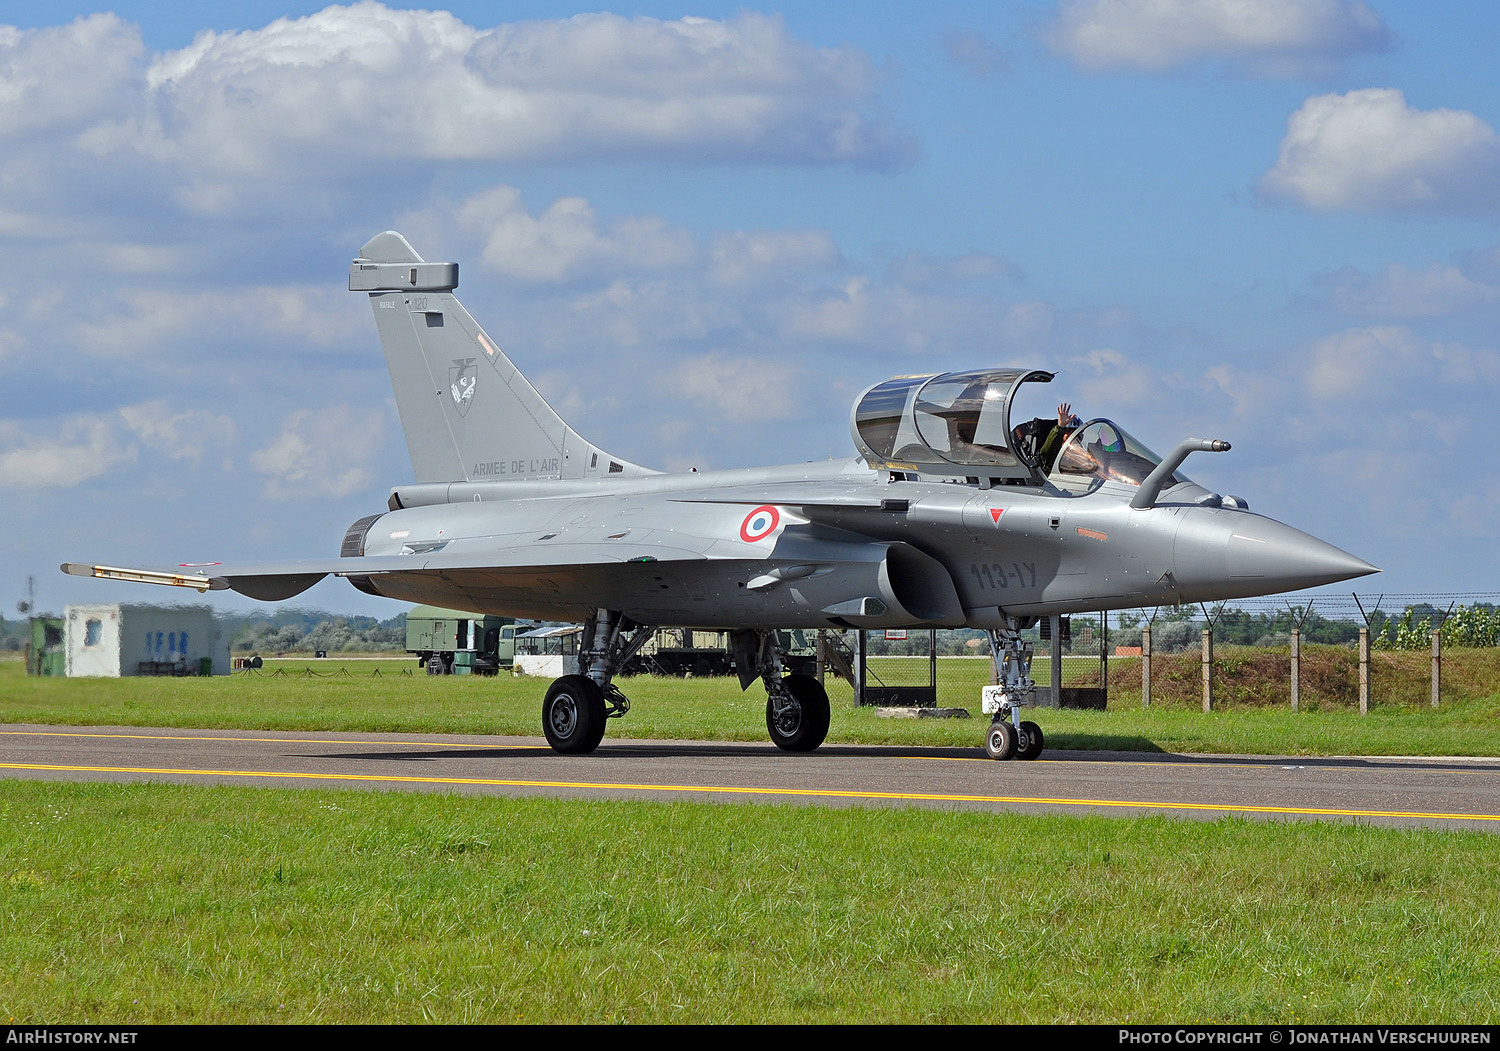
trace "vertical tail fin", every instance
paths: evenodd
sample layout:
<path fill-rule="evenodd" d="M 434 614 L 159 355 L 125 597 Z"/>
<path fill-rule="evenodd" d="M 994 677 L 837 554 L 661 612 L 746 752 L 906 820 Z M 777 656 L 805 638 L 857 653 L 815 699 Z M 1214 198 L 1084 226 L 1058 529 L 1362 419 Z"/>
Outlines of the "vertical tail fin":
<path fill-rule="evenodd" d="M 458 280 L 457 263 L 424 261 L 401 234 L 388 230 L 367 241 L 350 267 L 349 290 L 369 292 L 417 482 L 570 479 L 656 473 L 609 454 L 588 442 L 562 420 L 453 296 Z"/>

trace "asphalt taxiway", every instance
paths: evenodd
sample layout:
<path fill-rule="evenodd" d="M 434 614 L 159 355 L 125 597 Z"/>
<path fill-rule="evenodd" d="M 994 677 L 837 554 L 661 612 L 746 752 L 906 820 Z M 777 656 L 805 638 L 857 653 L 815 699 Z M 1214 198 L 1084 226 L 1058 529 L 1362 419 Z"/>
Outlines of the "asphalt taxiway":
<path fill-rule="evenodd" d="M 932 807 L 1030 813 L 1160 814 L 1209 819 L 1230 815 L 1275 819 L 1326 820 L 1500 832 L 1500 758 L 1286 757 L 1048 750 L 1038 761 L 994 762 L 975 749 L 828 745 L 808 755 L 788 755 L 769 744 L 610 739 L 590 756 L 559 756 L 537 738 L 481 736 L 211 730 L 135 727 L 74 727 L 11 724 L 0 730 L 0 777 L 428 791 L 583 798 L 693 799 L 729 802 Z"/>

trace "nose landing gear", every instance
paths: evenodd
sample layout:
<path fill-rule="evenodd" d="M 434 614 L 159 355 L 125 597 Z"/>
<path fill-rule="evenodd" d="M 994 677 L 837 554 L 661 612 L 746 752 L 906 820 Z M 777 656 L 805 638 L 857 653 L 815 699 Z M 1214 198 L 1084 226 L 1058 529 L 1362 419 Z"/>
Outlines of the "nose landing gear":
<path fill-rule="evenodd" d="M 984 742 L 985 751 L 993 760 L 1017 759 L 1036 759 L 1044 749 L 1044 736 L 1037 723 L 1020 720 L 1020 708 L 1034 704 L 1035 685 L 1029 674 L 1033 644 L 1021 639 L 1018 622 L 1008 617 L 1006 628 L 988 630 L 997 683 L 983 688 L 981 696 L 981 710 L 993 717 Z"/>

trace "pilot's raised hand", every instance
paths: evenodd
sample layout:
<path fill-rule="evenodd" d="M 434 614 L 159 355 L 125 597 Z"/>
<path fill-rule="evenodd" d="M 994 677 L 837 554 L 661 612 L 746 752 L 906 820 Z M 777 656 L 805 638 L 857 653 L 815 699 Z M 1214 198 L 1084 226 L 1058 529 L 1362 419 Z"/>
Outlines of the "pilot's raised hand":
<path fill-rule="evenodd" d="M 1059 427 L 1067 427 L 1071 425 L 1073 418 L 1070 403 L 1064 402 L 1059 404 L 1057 411 Z"/>

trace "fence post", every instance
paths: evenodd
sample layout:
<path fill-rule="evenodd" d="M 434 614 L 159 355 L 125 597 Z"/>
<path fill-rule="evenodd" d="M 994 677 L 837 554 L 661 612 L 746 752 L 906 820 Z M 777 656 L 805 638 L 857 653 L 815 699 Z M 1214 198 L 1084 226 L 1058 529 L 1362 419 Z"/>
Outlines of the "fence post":
<path fill-rule="evenodd" d="M 1431 705 L 1433 709 L 1439 708 L 1441 676 L 1441 631 L 1432 631 L 1431 636 Z"/>
<path fill-rule="evenodd" d="M 929 629 L 930 681 L 934 689 L 934 695 L 936 698 L 937 672 L 937 658 L 936 629 Z"/>
<path fill-rule="evenodd" d="M 1152 645 L 1152 627 L 1148 624 L 1142 628 L 1142 649 L 1141 662 L 1142 684 L 1142 699 L 1144 708 L 1149 708 L 1151 701 L 1151 667 Z"/>
<path fill-rule="evenodd" d="M 1369 710 L 1370 692 L 1370 657 L 1371 647 L 1370 632 L 1368 627 L 1359 628 L 1358 645 L 1359 675 L 1359 707 L 1361 715 L 1367 715 Z"/>
<path fill-rule="evenodd" d="M 1291 711 L 1298 712 L 1300 703 L 1300 628 L 1293 628 L 1290 633 L 1290 691 Z"/>
<path fill-rule="evenodd" d="M 1109 658 L 1108 649 L 1108 611 L 1101 611 L 1100 640 L 1100 686 L 1105 692 L 1106 699 L 1108 694 L 1108 662 Z"/>
<path fill-rule="evenodd" d="M 1212 712 L 1213 694 L 1213 637 L 1211 629 L 1205 628 L 1202 632 L 1202 679 L 1203 695 L 1202 706 L 1205 713 Z"/>
<path fill-rule="evenodd" d="M 855 702 L 856 706 L 863 706 L 865 702 L 865 687 L 867 675 L 867 641 L 865 629 L 858 629 L 856 633 L 857 639 L 855 659 Z"/>
<path fill-rule="evenodd" d="M 1050 672 L 1052 680 L 1052 688 L 1051 707 L 1060 709 L 1062 694 L 1062 669 L 1061 616 L 1055 614 L 1050 617 L 1051 648 L 1050 653 Z"/>

